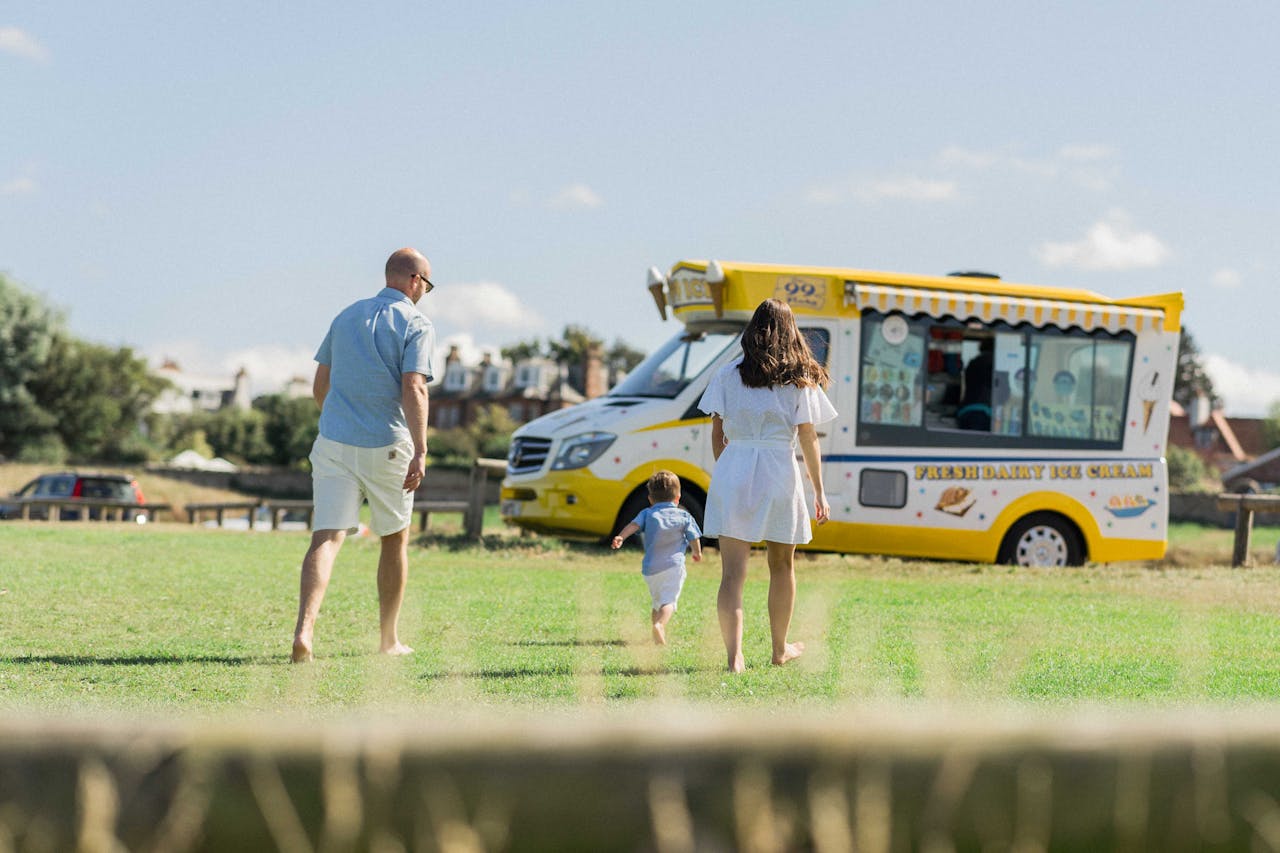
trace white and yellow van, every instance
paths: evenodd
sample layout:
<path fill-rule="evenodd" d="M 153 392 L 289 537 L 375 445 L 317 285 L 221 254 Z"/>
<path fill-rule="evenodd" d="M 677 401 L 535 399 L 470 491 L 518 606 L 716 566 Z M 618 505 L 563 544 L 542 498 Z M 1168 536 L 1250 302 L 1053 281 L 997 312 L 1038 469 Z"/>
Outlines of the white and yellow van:
<path fill-rule="evenodd" d="M 709 418 L 696 407 L 711 373 L 739 353 L 738 335 L 758 304 L 770 296 L 786 301 L 832 379 L 827 393 L 841 415 L 819 434 L 832 522 L 817 528 L 809 549 L 1029 565 L 1057 565 L 1162 558 L 1167 542 L 1168 492 L 1164 455 L 1183 301 L 1180 293 L 1114 300 L 1089 291 L 1015 284 L 982 273 L 925 276 L 846 269 L 682 260 L 665 276 L 651 269 L 649 286 L 664 320 L 669 309 L 684 328 L 606 395 L 527 423 L 513 437 L 502 493 L 502 517 L 526 529 L 574 536 L 607 537 L 646 505 L 644 482 L 656 469 L 671 469 L 683 480 L 682 502 L 700 519 L 712 467 Z"/>

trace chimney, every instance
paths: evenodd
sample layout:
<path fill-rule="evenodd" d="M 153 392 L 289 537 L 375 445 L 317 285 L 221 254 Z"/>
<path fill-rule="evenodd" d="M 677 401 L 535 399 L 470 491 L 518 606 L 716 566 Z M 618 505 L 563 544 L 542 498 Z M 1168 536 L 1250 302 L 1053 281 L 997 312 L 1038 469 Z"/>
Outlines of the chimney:
<path fill-rule="evenodd" d="M 239 410 L 246 411 L 251 408 L 251 401 L 248 383 L 248 373 L 246 368 L 242 366 L 236 374 L 232 401 L 232 405 Z"/>
<path fill-rule="evenodd" d="M 1207 395 L 1201 394 L 1197 394 L 1190 402 L 1188 413 L 1188 418 L 1189 424 L 1193 429 L 1202 426 L 1208 422 L 1212 413 L 1211 401 Z"/>
<path fill-rule="evenodd" d="M 587 346 L 584 359 L 583 394 L 589 400 L 603 395 L 608 389 L 607 384 L 608 380 L 607 373 L 603 360 L 603 350 L 601 344 L 593 343 Z"/>

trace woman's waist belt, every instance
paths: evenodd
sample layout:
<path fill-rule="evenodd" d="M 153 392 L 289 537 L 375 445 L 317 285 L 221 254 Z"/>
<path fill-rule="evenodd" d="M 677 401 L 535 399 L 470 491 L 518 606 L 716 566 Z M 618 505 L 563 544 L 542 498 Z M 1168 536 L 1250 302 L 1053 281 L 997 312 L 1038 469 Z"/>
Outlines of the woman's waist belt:
<path fill-rule="evenodd" d="M 729 439 L 727 447 L 739 447 L 759 449 L 785 450 L 789 451 L 794 449 L 793 441 L 789 439 Z"/>

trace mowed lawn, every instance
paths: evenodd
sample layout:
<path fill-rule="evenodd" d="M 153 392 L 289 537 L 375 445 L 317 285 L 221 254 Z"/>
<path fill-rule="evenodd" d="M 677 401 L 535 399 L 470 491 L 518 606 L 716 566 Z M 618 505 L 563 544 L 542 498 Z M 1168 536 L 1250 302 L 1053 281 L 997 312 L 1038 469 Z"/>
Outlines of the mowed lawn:
<path fill-rule="evenodd" d="M 649 640 L 647 590 L 639 575 L 639 553 L 511 535 L 489 536 L 481 547 L 438 536 L 415 543 L 400 636 L 417 651 L 403 660 L 376 656 L 376 540 L 352 538 L 340 557 L 318 625 L 315 664 L 295 666 L 286 662 L 297 605 L 298 564 L 308 540 L 305 533 L 249 533 L 157 525 L 0 524 L 0 711 L 23 713 L 126 713 L 197 715 L 233 712 L 318 716 L 392 712 L 461 715 L 479 711 L 641 708 L 654 701 L 718 709 L 838 709 L 845 706 L 986 703 L 1059 707 L 1064 704 L 1223 705 L 1280 699 L 1280 570 L 1269 563 L 1245 571 L 1227 568 L 1231 534 L 1175 529 L 1175 566 L 1096 566 L 1066 570 L 1033 570 L 828 555 L 798 557 L 799 593 L 792 636 L 809 644 L 806 656 L 782 669 L 768 665 L 767 574 L 762 555 L 755 556 L 747 593 L 746 674 L 726 676 L 715 612 L 719 554 L 694 565 L 664 649 Z"/>

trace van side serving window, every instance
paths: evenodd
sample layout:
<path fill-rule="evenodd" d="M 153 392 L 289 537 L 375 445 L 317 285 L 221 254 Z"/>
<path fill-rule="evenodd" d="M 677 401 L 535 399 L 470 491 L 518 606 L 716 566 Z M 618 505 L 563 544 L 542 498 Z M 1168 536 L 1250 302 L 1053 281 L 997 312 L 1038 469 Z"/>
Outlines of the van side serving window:
<path fill-rule="evenodd" d="M 901 446 L 956 446 L 1108 449 L 1122 446 L 1134 346 L 1133 334 L 1007 325 L 1003 322 L 983 323 L 867 311 L 862 318 L 862 344 L 859 380 L 859 443 L 870 445 Z"/>

